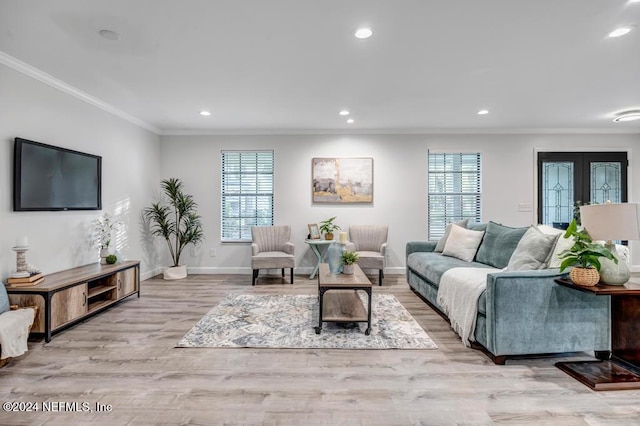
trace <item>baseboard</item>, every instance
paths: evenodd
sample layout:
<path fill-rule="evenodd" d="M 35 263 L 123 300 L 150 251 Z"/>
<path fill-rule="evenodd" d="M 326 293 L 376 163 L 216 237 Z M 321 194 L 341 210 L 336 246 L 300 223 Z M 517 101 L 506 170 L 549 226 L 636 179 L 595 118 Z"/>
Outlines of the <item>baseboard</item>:
<path fill-rule="evenodd" d="M 188 267 L 188 273 L 196 275 L 199 274 L 251 274 L 252 272 L 251 267 Z M 385 268 L 384 273 L 387 275 L 404 275 L 406 271 L 406 267 L 392 267 L 390 268 Z M 314 267 L 299 267 L 294 269 L 294 274 L 299 275 L 310 275 L 313 271 Z M 280 270 L 272 269 L 273 273 L 276 273 Z M 158 273 L 162 272 L 161 268 Z"/>
<path fill-rule="evenodd" d="M 145 272 L 141 272 L 140 275 L 140 281 L 144 281 L 162 273 L 164 268 L 160 267 L 157 267 L 153 269 Z"/>

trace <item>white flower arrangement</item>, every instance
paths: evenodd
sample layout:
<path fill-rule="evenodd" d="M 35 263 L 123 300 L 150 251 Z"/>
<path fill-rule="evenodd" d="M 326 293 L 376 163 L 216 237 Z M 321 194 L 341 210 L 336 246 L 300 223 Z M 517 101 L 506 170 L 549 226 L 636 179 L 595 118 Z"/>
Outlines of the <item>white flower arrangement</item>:
<path fill-rule="evenodd" d="M 104 213 L 102 217 L 97 219 L 93 222 L 94 240 L 95 245 L 101 249 L 110 247 L 111 239 L 111 235 L 113 230 L 119 228 L 121 224 L 119 220 L 114 220 L 108 213 Z"/>

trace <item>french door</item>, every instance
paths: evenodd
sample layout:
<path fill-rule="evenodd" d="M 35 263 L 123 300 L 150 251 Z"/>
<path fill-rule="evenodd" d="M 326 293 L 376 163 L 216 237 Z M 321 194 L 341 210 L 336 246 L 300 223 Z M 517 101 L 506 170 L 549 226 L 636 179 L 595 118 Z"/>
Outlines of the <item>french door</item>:
<path fill-rule="evenodd" d="M 576 203 L 596 203 L 601 204 L 610 201 L 614 203 L 627 202 L 627 177 L 628 161 L 626 152 L 539 152 L 538 157 L 538 222 L 544 224 L 551 225 L 571 222 L 574 217 L 574 207 Z"/>

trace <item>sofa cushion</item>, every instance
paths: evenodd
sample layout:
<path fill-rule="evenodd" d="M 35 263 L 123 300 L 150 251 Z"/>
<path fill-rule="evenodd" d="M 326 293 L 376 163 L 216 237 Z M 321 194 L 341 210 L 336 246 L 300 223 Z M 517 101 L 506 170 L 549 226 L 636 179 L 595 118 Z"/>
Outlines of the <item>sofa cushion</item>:
<path fill-rule="evenodd" d="M 450 223 L 446 226 L 445 231 L 443 237 L 438 241 L 435 249 L 433 250 L 436 252 L 441 252 L 443 251 L 448 238 L 450 234 L 451 228 L 454 224 L 454 223 Z M 466 228 L 469 219 L 464 219 L 464 220 L 457 222 L 455 222 L 455 225 L 462 226 L 460 227 Z"/>
<path fill-rule="evenodd" d="M 469 262 L 473 261 L 474 258 L 482 239 L 484 232 L 465 229 L 455 224 L 450 228 L 450 233 L 444 248 L 442 254 L 446 256 L 451 256 Z"/>
<path fill-rule="evenodd" d="M 559 235 L 550 257 L 547 268 L 559 268 L 561 265 L 563 259 L 559 259 L 559 254 L 565 250 L 569 250 L 573 246 L 574 242 L 574 237 L 564 238 L 563 234 L 566 232 L 546 225 L 538 225 L 538 229 L 542 232 L 546 234 L 555 235 Z"/>
<path fill-rule="evenodd" d="M 436 287 L 438 286 L 442 275 L 449 269 L 457 267 L 484 267 L 489 268 L 489 266 L 473 262 L 467 262 L 454 257 L 444 256 L 442 254 L 433 252 L 413 252 L 407 258 L 407 265 L 411 270 Z"/>
<path fill-rule="evenodd" d="M 468 222 L 466 226 L 467 230 L 468 229 L 479 231 L 486 231 L 488 223 L 470 222 Z"/>
<path fill-rule="evenodd" d="M 549 235 L 542 232 L 535 226 L 531 226 L 525 233 L 519 242 L 509 261 L 507 268 L 508 271 L 526 270 L 534 270 L 546 268 L 552 253 L 552 251 L 560 235 Z"/>
<path fill-rule="evenodd" d="M 527 231 L 528 227 L 517 228 L 513 228 L 501 225 L 494 222 L 489 222 L 487 226 L 485 234 L 476 255 L 475 261 L 481 263 L 501 269 L 507 266 L 511 257 L 524 233 Z"/>
<path fill-rule="evenodd" d="M 2 282 L 0 282 L 0 314 L 1 314 L 10 310 L 10 304 L 7 292 L 6 293 L 6 288 Z"/>

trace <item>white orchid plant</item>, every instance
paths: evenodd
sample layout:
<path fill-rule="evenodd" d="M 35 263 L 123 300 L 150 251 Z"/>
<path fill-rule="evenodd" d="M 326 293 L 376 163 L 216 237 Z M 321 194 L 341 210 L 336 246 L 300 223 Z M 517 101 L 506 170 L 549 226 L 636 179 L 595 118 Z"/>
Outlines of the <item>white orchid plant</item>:
<path fill-rule="evenodd" d="M 106 212 L 102 217 L 97 219 L 93 222 L 94 242 L 98 248 L 107 248 L 110 246 L 112 235 L 113 230 L 116 230 L 120 227 L 121 223 L 120 221 L 115 219 Z"/>

